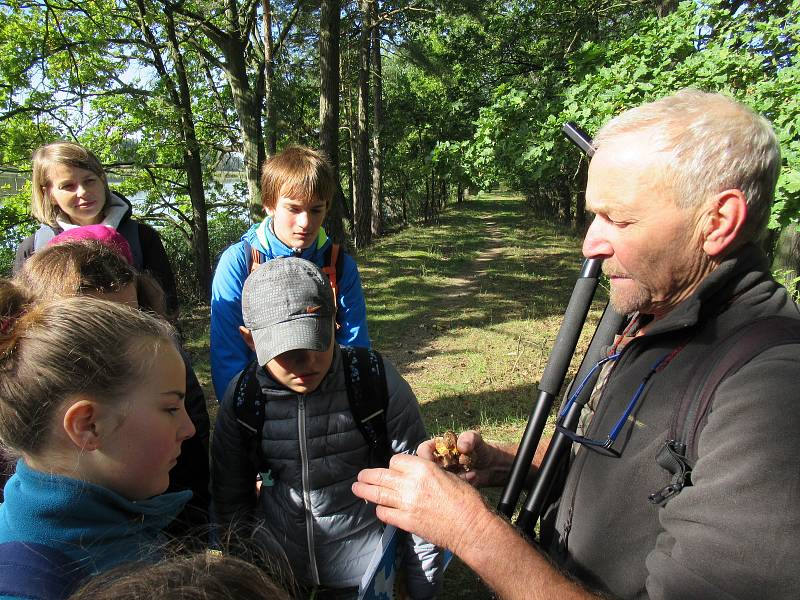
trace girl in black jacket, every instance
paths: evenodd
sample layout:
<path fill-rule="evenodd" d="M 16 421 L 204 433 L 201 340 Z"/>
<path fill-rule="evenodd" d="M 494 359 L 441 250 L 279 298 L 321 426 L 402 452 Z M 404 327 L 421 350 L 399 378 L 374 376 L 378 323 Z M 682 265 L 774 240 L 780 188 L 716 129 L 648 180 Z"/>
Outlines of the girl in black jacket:
<path fill-rule="evenodd" d="M 38 231 L 24 240 L 18 248 L 13 270 L 17 272 L 28 257 L 45 246 L 54 237 L 65 230 L 86 225 L 103 224 L 115 229 L 125 237 L 131 247 L 135 268 L 153 275 L 164 290 L 168 314 L 173 317 L 177 314 L 178 302 L 174 275 L 165 250 L 157 232 L 151 226 L 131 220 L 131 203 L 121 195 L 110 190 L 104 168 L 92 152 L 73 142 L 57 141 L 40 147 L 34 152 L 32 160 L 32 194 L 31 213 L 41 224 Z"/>

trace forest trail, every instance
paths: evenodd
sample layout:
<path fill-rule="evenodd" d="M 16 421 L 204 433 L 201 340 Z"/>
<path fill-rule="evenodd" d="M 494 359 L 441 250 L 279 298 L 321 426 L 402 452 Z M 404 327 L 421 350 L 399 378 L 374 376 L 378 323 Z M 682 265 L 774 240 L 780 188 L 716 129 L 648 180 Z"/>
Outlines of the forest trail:
<path fill-rule="evenodd" d="M 478 254 L 462 272 L 450 278 L 438 298 L 438 304 L 449 311 L 465 314 L 465 309 L 470 307 L 488 283 L 491 265 L 502 259 L 504 249 L 501 241 L 501 231 L 490 213 L 479 216 L 483 229 L 481 236 L 488 246 L 480 250 Z M 415 331 L 411 329 L 405 337 L 406 354 L 416 360 L 409 361 L 400 357 L 399 361 L 405 363 L 412 370 L 422 366 L 416 361 L 427 360 L 437 354 L 448 341 L 438 334 L 439 328 L 420 323 Z M 458 326 L 458 318 L 451 322 L 451 326 Z"/>
<path fill-rule="evenodd" d="M 432 431 L 481 427 L 488 435 L 500 439 L 515 439 L 524 427 L 539 379 L 582 262 L 579 236 L 556 225 L 534 219 L 519 194 L 483 194 L 447 208 L 438 223 L 410 228 L 383 239 L 357 258 L 367 301 L 370 332 L 374 347 L 390 359 L 409 382 L 420 401 L 427 426 Z"/>
<path fill-rule="evenodd" d="M 580 237 L 553 224 L 539 222 L 529 214 L 523 198 L 512 194 L 483 194 L 460 205 L 451 205 L 436 224 L 406 230 L 379 242 L 358 258 L 367 301 L 370 332 L 374 346 L 394 363 L 417 395 L 429 434 L 478 428 L 489 440 L 516 441 L 521 437 L 536 394 L 536 388 L 582 262 Z M 487 600 L 493 596 L 461 562 L 455 559 L 446 573 L 441 600 L 470 599 Z M 488 503 L 497 504 L 496 492 L 489 492 Z M 596 319 L 599 307 L 591 313 Z"/>

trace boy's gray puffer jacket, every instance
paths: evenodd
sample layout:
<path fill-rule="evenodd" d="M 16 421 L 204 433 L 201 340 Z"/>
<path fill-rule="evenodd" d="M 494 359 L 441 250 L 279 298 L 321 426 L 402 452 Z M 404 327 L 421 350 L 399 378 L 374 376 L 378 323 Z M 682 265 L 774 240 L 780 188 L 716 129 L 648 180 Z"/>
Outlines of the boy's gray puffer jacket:
<path fill-rule="evenodd" d="M 218 518 L 223 526 L 234 526 L 237 535 L 253 536 L 266 529 L 274 539 L 263 543 L 269 548 L 274 542 L 285 551 L 297 580 L 304 585 L 321 585 L 336 588 L 358 586 L 378 543 L 383 527 L 375 515 L 375 507 L 354 496 L 350 488 L 359 471 L 370 466 L 370 450 L 350 411 L 343 369 L 342 354 L 336 345 L 331 368 L 317 390 L 306 395 L 296 393 L 277 383 L 260 368 L 257 375 L 267 399 L 261 445 L 264 471 L 270 469 L 273 486 L 262 486 L 259 499 L 255 494 L 255 479 L 258 469 L 249 455 L 241 426 L 236 420 L 233 408 L 236 376 L 229 386 L 218 414 L 212 442 L 212 490 Z M 389 395 L 387 421 L 388 436 L 395 453 L 413 450 L 427 437 L 414 393 L 389 362 L 384 360 Z M 408 575 L 409 592 L 414 599 L 434 598 L 442 573 L 442 552 L 431 544 L 409 535 L 404 560 Z"/>

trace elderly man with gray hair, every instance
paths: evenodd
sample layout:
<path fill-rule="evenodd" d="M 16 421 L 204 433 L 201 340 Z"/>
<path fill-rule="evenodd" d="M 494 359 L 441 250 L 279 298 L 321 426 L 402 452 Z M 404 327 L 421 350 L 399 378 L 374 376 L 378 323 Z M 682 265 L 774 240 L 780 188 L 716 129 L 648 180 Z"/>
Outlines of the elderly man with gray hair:
<path fill-rule="evenodd" d="M 579 598 L 604 597 L 670 599 L 701 598 L 789 598 L 800 590 L 800 482 L 797 450 L 800 446 L 800 344 L 797 338 L 768 343 L 750 352 L 706 394 L 704 367 L 725 364 L 736 336 L 747 330 L 740 345 L 769 337 L 770 328 L 797 329 L 800 312 L 785 290 L 773 280 L 759 241 L 764 234 L 780 166 L 778 141 L 768 121 L 748 108 L 721 95 L 687 90 L 623 113 L 603 127 L 594 140 L 596 151 L 589 167 L 586 206 L 595 215 L 582 246 L 585 257 L 603 259 L 613 307 L 629 316 L 611 348 L 583 420 L 589 424 L 577 434 L 567 479 L 552 521 L 542 528 L 543 548 L 531 546 L 505 521 L 492 512 L 472 487 L 433 464 L 431 443 L 421 444 L 418 457 L 396 456 L 388 469 L 362 470 L 353 493 L 378 505 L 377 517 L 454 551 L 503 598 Z M 655 460 L 673 441 L 683 399 L 702 394 L 707 395 L 692 444 L 691 476 L 679 494 L 668 485 L 676 480 Z M 472 456 L 474 470 L 462 477 L 475 485 L 503 485 L 517 448 L 488 443 L 474 431 L 460 434 L 457 448 Z"/>

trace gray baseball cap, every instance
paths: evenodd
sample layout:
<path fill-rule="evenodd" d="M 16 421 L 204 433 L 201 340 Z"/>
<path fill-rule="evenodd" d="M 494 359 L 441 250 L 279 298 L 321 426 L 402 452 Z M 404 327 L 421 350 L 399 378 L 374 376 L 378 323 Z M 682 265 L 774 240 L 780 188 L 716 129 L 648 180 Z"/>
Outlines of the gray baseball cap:
<path fill-rule="evenodd" d="M 277 356 L 290 350 L 303 349 L 326 352 L 331 343 L 335 313 L 334 300 L 328 277 L 312 262 L 300 258 L 288 257 L 270 260 L 255 269 L 245 281 L 242 294 L 242 313 L 245 326 L 251 331 L 259 364 L 264 365 Z"/>

